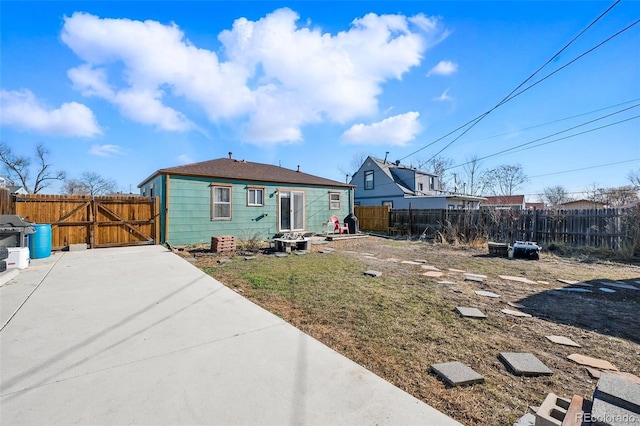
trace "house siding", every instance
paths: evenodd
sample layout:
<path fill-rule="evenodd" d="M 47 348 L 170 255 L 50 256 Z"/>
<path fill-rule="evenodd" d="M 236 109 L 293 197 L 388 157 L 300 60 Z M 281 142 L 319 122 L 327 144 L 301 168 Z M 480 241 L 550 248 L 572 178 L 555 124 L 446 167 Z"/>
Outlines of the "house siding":
<path fill-rule="evenodd" d="M 302 191 L 305 195 L 305 231 L 319 233 L 327 230 L 326 223 L 333 214 L 342 218 L 348 215 L 351 207 L 350 196 L 351 190 L 343 187 L 312 187 L 303 185 L 279 184 L 255 181 L 239 182 L 234 180 L 177 176 L 171 176 L 169 180 L 168 203 L 168 231 L 164 241 L 174 245 L 209 243 L 212 236 L 231 235 L 241 239 L 267 239 L 278 233 L 278 190 Z M 211 220 L 211 185 L 231 186 L 231 220 Z M 264 206 L 247 206 L 247 191 L 248 187 L 257 187 L 264 188 Z M 340 209 L 329 210 L 329 191 L 341 193 Z"/>

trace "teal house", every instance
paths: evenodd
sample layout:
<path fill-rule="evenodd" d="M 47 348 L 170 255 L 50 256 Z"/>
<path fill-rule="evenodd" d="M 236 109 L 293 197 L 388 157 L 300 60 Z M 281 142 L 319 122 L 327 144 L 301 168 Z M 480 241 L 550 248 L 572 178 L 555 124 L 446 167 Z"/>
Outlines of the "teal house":
<path fill-rule="evenodd" d="M 320 233 L 334 229 L 327 224 L 333 214 L 343 219 L 353 211 L 353 186 L 308 174 L 278 166 L 233 159 L 230 152 L 229 157 L 157 170 L 138 186 L 143 196 L 159 197 L 160 206 L 160 242 L 175 245 L 209 243 L 214 236 L 230 235 L 242 240 L 266 239 L 281 233 Z"/>

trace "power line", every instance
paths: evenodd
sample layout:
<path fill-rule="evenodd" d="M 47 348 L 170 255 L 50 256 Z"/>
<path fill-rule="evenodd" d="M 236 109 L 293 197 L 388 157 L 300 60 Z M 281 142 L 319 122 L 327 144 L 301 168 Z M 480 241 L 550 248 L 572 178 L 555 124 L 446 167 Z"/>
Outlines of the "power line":
<path fill-rule="evenodd" d="M 530 149 L 540 146 L 588 133 L 635 119 L 640 117 L 640 116 L 636 116 L 585 131 L 550 141 L 530 147 L 519 149 L 523 147 L 540 141 L 578 128 L 612 116 L 640 106 L 640 103 L 597 118 L 569 128 L 551 134 L 501 151 L 473 160 L 477 161 L 501 155 L 511 151 L 518 152 L 523 150 Z M 451 167 L 448 170 L 460 167 L 472 163 L 474 161 L 468 161 Z"/>
<path fill-rule="evenodd" d="M 529 178 L 535 178 L 548 176 L 567 173 L 587 170 L 604 167 L 632 162 L 636 161 L 640 161 L 640 158 L 634 158 L 636 159 L 624 160 L 622 161 L 603 164 L 591 166 L 575 169 L 562 171 L 538 175 L 534 176 L 530 176 Z"/>
<path fill-rule="evenodd" d="M 455 129 L 451 132 L 400 159 L 403 160 L 421 151 L 463 128 L 469 126 L 464 132 L 455 138 L 439 151 L 431 157 L 428 161 L 434 158 L 441 153 L 459 139 L 493 111 L 504 104 L 542 81 L 537 82 L 514 95 L 514 93 L 524 85 L 572 44 L 590 28 L 615 7 L 622 0 L 616 0 L 612 5 L 603 12 L 593 21 L 569 42 L 556 53 L 540 67 L 515 88 L 510 93 L 491 109 Z M 569 63 L 571 63 L 585 55 L 582 55 Z M 553 73 L 543 78 L 543 80 L 551 76 Z M 605 41 L 605 42 L 616 36 L 615 35 Z M 592 48 L 588 53 L 596 48 Z M 597 48 L 604 42 L 595 47 Z"/>

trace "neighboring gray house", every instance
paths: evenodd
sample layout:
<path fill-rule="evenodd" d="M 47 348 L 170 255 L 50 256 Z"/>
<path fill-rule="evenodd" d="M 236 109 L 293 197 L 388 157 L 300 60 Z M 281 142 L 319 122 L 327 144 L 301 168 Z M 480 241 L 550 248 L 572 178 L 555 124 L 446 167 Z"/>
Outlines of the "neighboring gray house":
<path fill-rule="evenodd" d="M 355 186 L 354 201 L 356 205 L 367 206 L 387 205 L 395 209 L 408 209 L 410 204 L 413 209 L 478 209 L 480 203 L 485 198 L 475 196 L 451 193 L 442 190 L 439 177 L 402 164 L 398 160 L 394 163 L 368 156 L 360 168 L 353 176 L 350 184 Z"/>

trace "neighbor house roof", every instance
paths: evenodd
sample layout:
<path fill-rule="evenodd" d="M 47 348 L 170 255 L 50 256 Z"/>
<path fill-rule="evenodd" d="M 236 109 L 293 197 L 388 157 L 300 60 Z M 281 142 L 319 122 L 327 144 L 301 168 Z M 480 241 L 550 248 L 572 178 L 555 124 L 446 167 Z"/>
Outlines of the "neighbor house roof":
<path fill-rule="evenodd" d="M 158 174 L 215 178 L 247 181 L 268 182 L 317 186 L 334 186 L 351 188 L 351 185 L 278 166 L 228 158 L 221 158 L 207 161 L 162 169 L 158 170 L 137 186 L 141 187 Z"/>
<path fill-rule="evenodd" d="M 410 170 L 418 174 L 426 175 L 431 176 L 436 176 L 436 175 L 421 171 L 410 166 L 403 165 L 399 163 L 390 162 L 377 158 L 369 156 L 370 159 L 375 162 L 378 166 L 402 191 L 406 195 L 415 195 L 415 192 L 405 186 L 397 177 L 392 174 L 392 169 L 401 169 Z"/>
<path fill-rule="evenodd" d="M 512 195 L 510 196 L 486 196 L 486 201 L 482 202 L 482 205 L 486 206 L 487 205 L 505 206 L 510 205 L 517 205 L 524 206 L 524 195 Z"/>
<path fill-rule="evenodd" d="M 583 205 L 598 206 L 602 207 L 606 206 L 606 203 L 598 201 L 592 200 L 582 199 L 578 199 L 580 200 L 575 200 L 562 203 L 561 206 L 565 207 L 578 206 Z"/>

